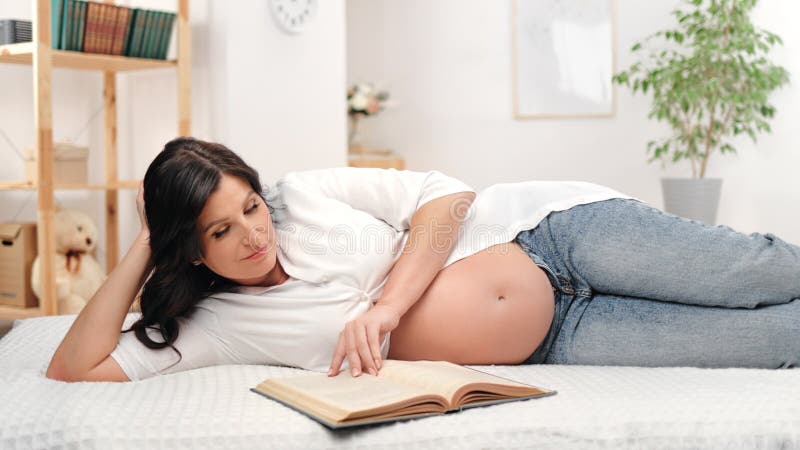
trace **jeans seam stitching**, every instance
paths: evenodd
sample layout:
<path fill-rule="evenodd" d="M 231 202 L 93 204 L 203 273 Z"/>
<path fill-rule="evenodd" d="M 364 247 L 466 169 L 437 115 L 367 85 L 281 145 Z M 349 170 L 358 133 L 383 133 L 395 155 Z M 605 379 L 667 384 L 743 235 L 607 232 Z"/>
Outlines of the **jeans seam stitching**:
<path fill-rule="evenodd" d="M 547 222 L 547 230 L 549 238 L 549 244 L 553 252 L 560 261 L 566 265 L 563 257 L 555 244 L 555 240 L 552 233 L 552 228 L 549 221 L 549 216 L 545 219 Z M 574 295 L 576 291 L 573 287 L 571 281 L 566 277 L 562 276 L 558 273 L 557 277 L 560 281 L 562 278 L 569 288 L 565 289 L 563 287 L 559 286 L 563 291 L 571 295 Z M 564 211 L 568 211 L 570 208 Z"/>

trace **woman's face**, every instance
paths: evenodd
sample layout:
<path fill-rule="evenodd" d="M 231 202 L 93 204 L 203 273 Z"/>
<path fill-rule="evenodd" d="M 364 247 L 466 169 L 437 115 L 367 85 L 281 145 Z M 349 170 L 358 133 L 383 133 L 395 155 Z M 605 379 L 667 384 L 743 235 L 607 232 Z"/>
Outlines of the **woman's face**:
<path fill-rule="evenodd" d="M 277 263 L 275 234 L 268 208 L 262 198 L 247 182 L 240 178 L 223 174 L 217 189 L 209 197 L 198 219 L 200 241 L 205 253 L 201 260 L 210 270 L 241 285 L 256 285 L 263 284 L 274 277 L 274 271 L 279 268 Z"/>

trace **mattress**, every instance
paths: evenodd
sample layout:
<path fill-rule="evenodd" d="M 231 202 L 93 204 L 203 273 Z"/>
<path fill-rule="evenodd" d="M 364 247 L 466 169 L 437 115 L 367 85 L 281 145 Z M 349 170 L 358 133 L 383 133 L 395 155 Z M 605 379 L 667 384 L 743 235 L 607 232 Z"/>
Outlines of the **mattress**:
<path fill-rule="evenodd" d="M 334 432 L 295 411 L 248 390 L 265 378 L 302 373 L 301 369 L 274 366 L 232 365 L 208 367 L 127 383 L 68 383 L 47 379 L 44 374 L 51 357 L 76 315 L 20 319 L 0 342 L 0 449 L 46 448 L 340 448 L 513 448 L 526 447 L 563 449 L 568 448 L 800 448 L 800 370 L 721 369 L 543 365 L 515 366 L 469 366 L 480 370 L 559 391 L 556 396 L 471 409 L 452 414 Z"/>

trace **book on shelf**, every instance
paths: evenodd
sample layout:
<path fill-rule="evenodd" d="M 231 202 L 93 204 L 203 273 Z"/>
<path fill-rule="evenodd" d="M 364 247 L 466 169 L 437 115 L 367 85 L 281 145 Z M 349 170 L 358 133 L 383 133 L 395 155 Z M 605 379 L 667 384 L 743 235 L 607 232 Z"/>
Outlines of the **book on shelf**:
<path fill-rule="evenodd" d="M 83 51 L 83 39 L 85 28 L 86 18 L 86 14 L 88 7 L 87 2 L 78 2 L 75 9 L 76 16 L 75 17 L 76 24 L 75 37 L 73 47 L 74 51 Z"/>
<path fill-rule="evenodd" d="M 115 55 L 122 55 L 127 34 L 130 23 L 131 10 L 128 8 L 120 8 L 117 9 L 117 18 L 115 22 L 111 53 Z"/>
<path fill-rule="evenodd" d="M 147 16 L 145 33 L 144 33 L 142 45 L 141 52 L 140 56 L 146 58 L 150 58 L 150 50 L 153 40 L 154 36 L 156 32 L 158 12 L 156 11 L 148 11 L 148 16 Z"/>
<path fill-rule="evenodd" d="M 405 361 L 388 359 L 383 361 L 377 376 L 364 373 L 358 377 L 353 377 L 347 369 L 332 377 L 322 373 L 306 374 L 266 379 L 250 390 L 278 402 L 307 416 L 332 429 L 348 428 L 453 413 L 469 408 L 486 406 L 515 401 L 534 399 L 554 395 L 558 391 L 519 382 L 445 361 Z"/>
<path fill-rule="evenodd" d="M 2 19 L 0 22 L 0 45 L 27 42 L 31 42 L 32 36 L 32 25 L 31 21 L 10 19 Z"/>
<path fill-rule="evenodd" d="M 132 8 L 111 4 L 81 0 L 51 0 L 51 46 L 55 49 L 166 60 L 167 55 L 177 13 L 137 8 Z"/>

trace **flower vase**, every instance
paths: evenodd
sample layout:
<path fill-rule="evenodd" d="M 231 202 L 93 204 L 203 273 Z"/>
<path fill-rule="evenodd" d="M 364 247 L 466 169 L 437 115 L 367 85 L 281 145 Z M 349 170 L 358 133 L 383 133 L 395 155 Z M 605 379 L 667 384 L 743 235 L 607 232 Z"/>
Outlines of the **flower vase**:
<path fill-rule="evenodd" d="M 361 141 L 361 136 L 359 132 L 359 126 L 361 115 L 359 114 L 350 114 L 349 117 L 350 126 L 348 136 L 348 145 L 350 153 L 358 153 L 363 151 L 363 145 Z"/>

